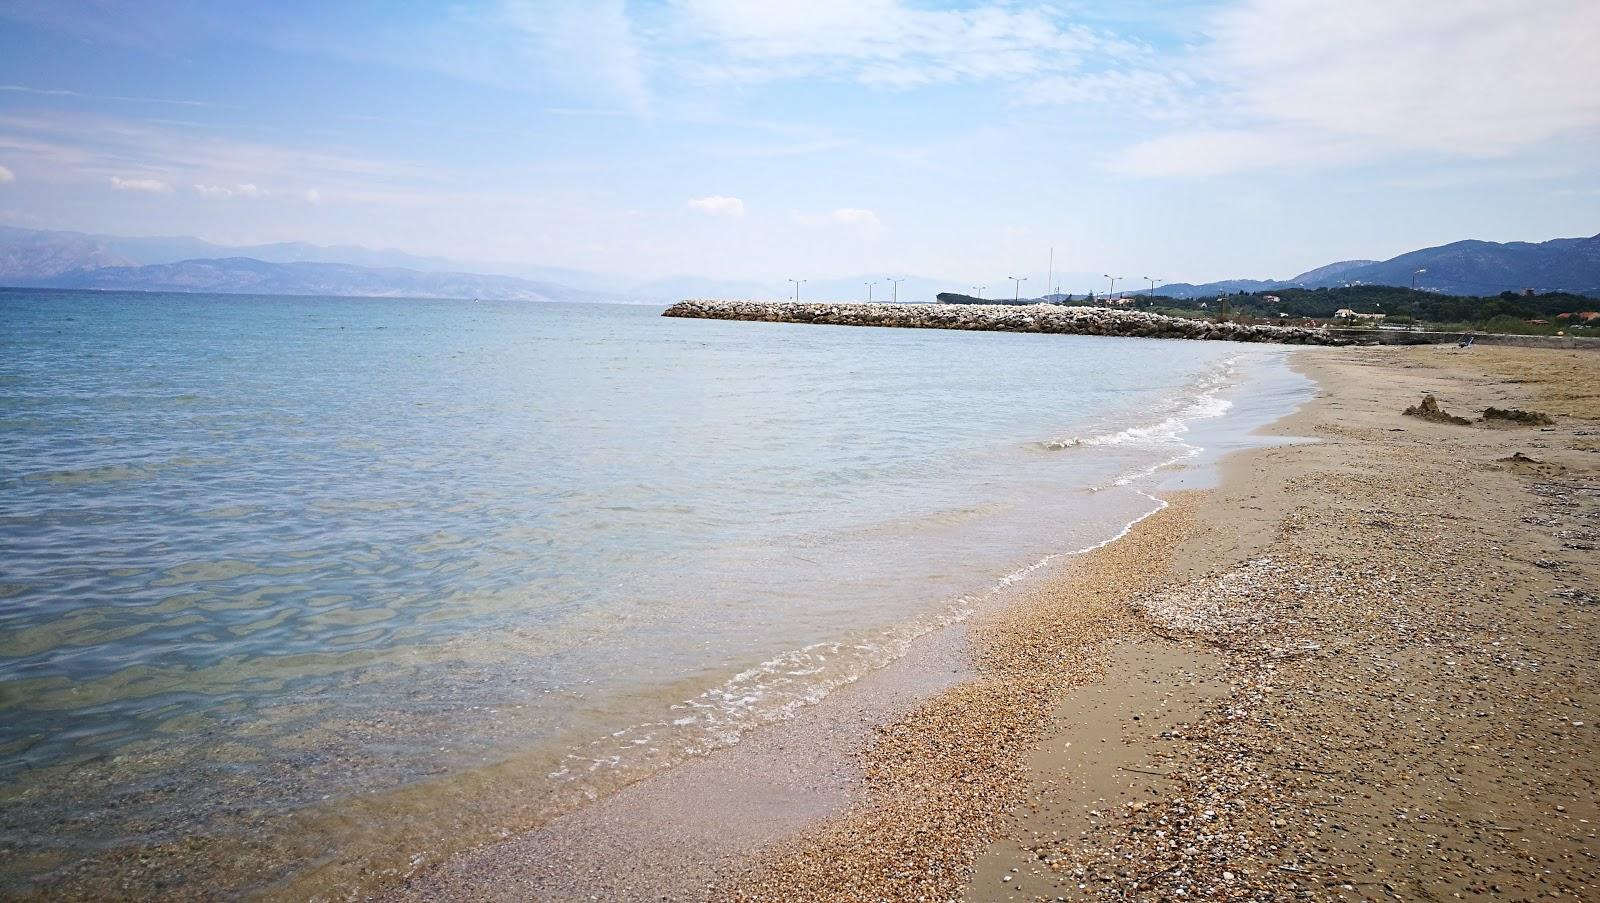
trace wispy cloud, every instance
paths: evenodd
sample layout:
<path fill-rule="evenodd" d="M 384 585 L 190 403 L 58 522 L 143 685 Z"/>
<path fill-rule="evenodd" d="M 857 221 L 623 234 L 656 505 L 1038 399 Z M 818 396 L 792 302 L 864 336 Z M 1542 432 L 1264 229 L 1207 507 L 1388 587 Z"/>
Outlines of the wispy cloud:
<path fill-rule="evenodd" d="M 354 39 L 342 29 L 315 16 L 273 17 L 247 39 L 279 50 L 430 72 L 502 90 L 545 96 L 553 105 L 594 103 L 601 106 L 600 116 L 618 108 L 633 117 L 649 109 L 651 100 L 644 53 L 624 0 L 496 0 L 490 3 L 419 7 L 387 16 L 383 26 Z"/>
<path fill-rule="evenodd" d="M 874 211 L 866 209 L 849 207 L 842 207 L 834 210 L 830 215 L 830 219 L 837 223 L 871 229 L 877 229 L 882 225 L 878 216 Z"/>
<path fill-rule="evenodd" d="M 708 215 L 719 216 L 742 217 L 745 212 L 745 206 L 743 201 L 736 197 L 715 195 L 692 199 L 688 203 L 689 208 Z"/>
<path fill-rule="evenodd" d="M 1124 55 L 1133 47 L 1068 19 L 1051 7 L 1024 8 L 1010 3 L 991 3 L 963 9 L 918 7 L 899 0 L 814 0 L 806 3 L 756 4 L 735 0 L 680 0 L 672 6 L 678 16 L 665 36 L 680 45 L 673 56 L 684 70 L 701 82 L 753 83 L 794 78 L 845 80 L 876 88 L 901 89 L 960 82 L 1015 81 L 1071 70 L 1088 54 Z"/>
<path fill-rule="evenodd" d="M 874 234 L 882 229 L 882 221 L 876 212 L 869 209 L 853 207 L 839 207 L 826 214 L 817 214 L 807 213 L 797 210 L 791 213 L 792 220 L 799 225 L 814 227 L 827 226 L 841 226 L 856 229 L 863 233 Z"/>
<path fill-rule="evenodd" d="M 15 181 L 15 176 L 13 172 L 4 166 L 0 166 L 0 184 L 10 183 Z"/>
<path fill-rule="evenodd" d="M 211 102 L 201 100 L 94 94 L 65 89 L 39 88 L 16 84 L 0 84 L 0 92 L 61 99 L 168 105 L 190 107 L 205 107 L 214 106 Z"/>
<path fill-rule="evenodd" d="M 1206 43 L 1185 63 L 1203 90 L 1191 105 L 1199 113 L 1195 126 L 1142 142 L 1111 165 L 1120 172 L 1156 176 L 1203 176 L 1271 166 L 1313 167 L 1365 162 L 1406 153 L 1490 159 L 1528 148 L 1560 135 L 1600 130 L 1600 54 L 1593 53 L 1593 36 L 1600 33 L 1600 5 L 1588 0 L 1545 0 L 1534 5 L 1508 0 L 1457 0 L 1446 5 L 1422 0 L 1350 0 L 1336 5 L 1310 0 L 1245 0 L 1225 9 L 1209 24 Z"/>
<path fill-rule="evenodd" d="M 247 142 L 218 136 L 208 130 L 180 123 L 162 123 L 93 114 L 53 113 L 45 114 L 0 114 L 0 150 L 28 161 L 56 181 L 125 179 L 130 168 L 170 184 L 195 184 L 204 197 L 260 197 L 275 189 L 301 195 L 309 182 L 323 191 L 338 189 L 341 197 L 425 191 L 439 185 L 446 177 L 431 169 L 409 162 L 333 150 Z"/>
<path fill-rule="evenodd" d="M 112 175 L 109 180 L 112 190 L 151 193 L 163 193 L 170 190 L 168 184 L 158 179 L 152 178 L 124 178 Z"/>
<path fill-rule="evenodd" d="M 238 183 L 230 185 L 197 184 L 193 187 L 201 197 L 212 200 L 245 199 L 259 199 L 268 196 L 269 192 L 252 183 Z"/>

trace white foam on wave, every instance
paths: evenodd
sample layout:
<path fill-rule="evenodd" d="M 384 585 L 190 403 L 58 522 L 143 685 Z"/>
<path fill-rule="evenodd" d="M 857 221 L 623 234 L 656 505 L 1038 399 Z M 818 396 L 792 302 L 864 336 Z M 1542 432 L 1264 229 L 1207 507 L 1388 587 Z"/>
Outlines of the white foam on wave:
<path fill-rule="evenodd" d="M 799 711 L 905 656 L 918 639 L 963 622 L 993 603 L 1003 593 L 1063 559 L 1093 552 L 1127 535 L 1136 525 L 1168 506 L 1165 500 L 1137 488 L 1135 492 L 1152 503 L 1150 508 L 1122 525 L 1114 534 L 1083 547 L 1050 554 L 995 579 L 987 589 L 959 596 L 935 613 L 882 629 L 869 637 L 817 643 L 783 653 L 743 671 L 695 697 L 671 706 L 667 718 L 623 728 L 566 756 L 558 770 L 549 774 L 552 779 L 578 779 L 585 775 L 654 761 L 660 765 L 736 744 L 745 733 L 756 726 L 792 718 Z"/>
<path fill-rule="evenodd" d="M 1225 415 L 1234 405 L 1220 393 L 1234 383 L 1241 354 L 1221 361 L 1191 384 L 1180 407 L 1154 422 L 1097 435 L 1040 443 L 1048 449 L 1102 446 L 1176 447 L 1173 455 L 1093 489 L 1128 488 L 1151 502 L 1149 509 L 1127 522 L 1113 535 L 1082 548 L 1053 553 L 996 579 L 986 590 L 960 596 L 932 614 L 891 626 L 862 639 L 816 643 L 784 653 L 743 671 L 699 695 L 671 706 L 667 718 L 626 728 L 568 755 L 551 779 L 579 779 L 585 774 L 653 763 L 660 766 L 734 744 L 751 728 L 785 719 L 906 655 L 918 639 L 967 620 L 1010 588 L 1063 559 L 1092 552 L 1126 536 L 1140 523 L 1168 506 L 1168 502 L 1131 484 L 1204 451 L 1183 440 L 1192 422 Z"/>
<path fill-rule="evenodd" d="M 1180 443 L 1191 422 L 1224 415 L 1232 406 L 1232 402 L 1218 394 L 1224 389 L 1233 384 L 1240 355 L 1224 359 L 1194 381 L 1184 394 L 1187 398 L 1178 409 L 1153 422 L 1104 433 L 1047 440 L 1038 444 L 1045 449 L 1056 450 L 1084 447 L 1139 445 L 1143 446 Z"/>

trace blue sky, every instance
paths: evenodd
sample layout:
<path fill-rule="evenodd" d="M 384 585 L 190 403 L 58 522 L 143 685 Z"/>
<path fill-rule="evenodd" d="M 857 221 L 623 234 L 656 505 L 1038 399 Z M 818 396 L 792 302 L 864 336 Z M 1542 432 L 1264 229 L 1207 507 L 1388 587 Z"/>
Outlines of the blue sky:
<path fill-rule="evenodd" d="M 1281 277 L 1340 258 L 1380 257 L 1461 238 L 1535 240 L 1600 233 L 1600 4 L 1589 0 L 1272 0 L 966 3 L 889 0 L 424 3 L 44 2 L 0 0 L 0 224 L 134 235 L 191 235 L 231 244 L 292 240 L 387 247 L 469 261 L 512 261 L 646 277 L 677 274 L 779 281 L 793 274 L 914 273 L 968 284 L 1044 270 L 1049 247 L 1070 280 L 1105 273 L 1193 281 L 1239 276 Z"/>

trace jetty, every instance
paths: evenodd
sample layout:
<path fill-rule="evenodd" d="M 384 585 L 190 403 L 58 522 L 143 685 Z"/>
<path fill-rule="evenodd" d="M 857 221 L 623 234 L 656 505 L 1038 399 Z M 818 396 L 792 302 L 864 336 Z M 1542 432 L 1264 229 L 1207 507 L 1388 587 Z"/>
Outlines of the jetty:
<path fill-rule="evenodd" d="M 993 331 L 1150 338 L 1172 338 L 1309 345 L 1349 345 L 1353 340 L 1319 328 L 1236 323 L 1175 317 L 1145 312 L 1053 304 L 1011 305 L 781 302 L 714 300 L 681 300 L 662 313 L 667 317 L 810 324 Z"/>

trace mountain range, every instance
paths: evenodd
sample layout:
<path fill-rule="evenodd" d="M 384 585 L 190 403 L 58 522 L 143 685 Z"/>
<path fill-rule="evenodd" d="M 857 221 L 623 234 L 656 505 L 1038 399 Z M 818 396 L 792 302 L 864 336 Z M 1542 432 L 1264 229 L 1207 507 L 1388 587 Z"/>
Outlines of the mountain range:
<path fill-rule="evenodd" d="M 794 286 L 782 282 L 734 281 L 684 275 L 641 282 L 568 268 L 462 261 L 353 246 L 323 246 L 294 242 L 235 247 L 184 237 L 124 237 L 0 227 L 0 286 L 225 293 L 471 298 L 502 300 L 658 303 L 689 297 L 774 298 L 792 296 Z M 1387 260 L 1348 260 L 1323 265 L 1286 280 L 1240 279 L 1199 284 L 1173 283 L 1158 286 L 1160 295 L 1193 299 L 1235 292 L 1366 284 L 1410 286 L 1451 295 L 1491 295 L 1506 291 L 1561 291 L 1600 296 L 1600 237 L 1532 242 L 1464 241 L 1405 253 Z M 871 281 L 874 300 L 888 300 L 893 291 L 885 278 L 871 275 L 811 280 L 800 286 L 802 300 L 861 300 Z M 911 276 L 898 285 L 899 300 L 928 301 L 941 291 L 970 289 L 944 280 Z"/>
<path fill-rule="evenodd" d="M 1507 291 L 1566 292 L 1600 297 L 1600 235 L 1584 238 L 1564 238 L 1537 243 L 1466 240 L 1410 252 L 1383 261 L 1355 260 L 1330 263 L 1285 280 L 1232 280 L 1201 284 L 1176 283 L 1159 286 L 1159 293 L 1170 297 L 1192 298 L 1244 291 L 1268 291 L 1285 288 L 1325 288 L 1363 284 L 1411 286 L 1414 275 L 1416 288 L 1442 294 L 1466 296 L 1488 296 Z"/>

